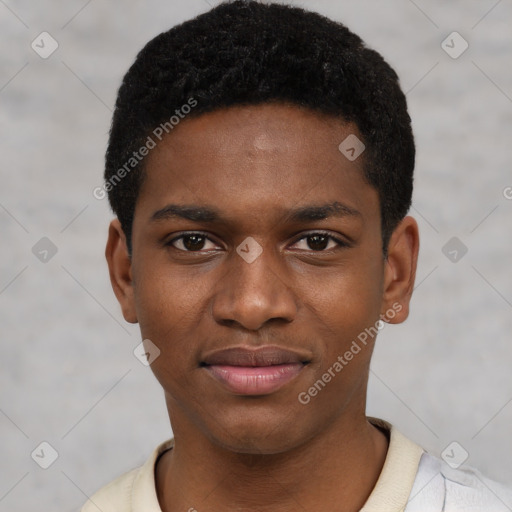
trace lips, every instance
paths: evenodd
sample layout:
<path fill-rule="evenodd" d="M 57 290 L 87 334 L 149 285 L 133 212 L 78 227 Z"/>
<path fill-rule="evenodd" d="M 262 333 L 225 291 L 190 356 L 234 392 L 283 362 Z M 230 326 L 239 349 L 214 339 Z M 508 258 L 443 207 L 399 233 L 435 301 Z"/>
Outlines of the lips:
<path fill-rule="evenodd" d="M 276 391 L 298 376 L 309 361 L 308 355 L 275 346 L 266 346 L 257 348 L 234 347 L 214 352 L 206 355 L 201 364 L 207 372 L 211 376 L 225 388 L 232 393 L 240 395 L 266 395 Z"/>
<path fill-rule="evenodd" d="M 256 348 L 240 347 L 233 347 L 214 352 L 206 355 L 203 360 L 202 365 L 216 365 L 247 366 L 251 367 L 260 366 L 268 366 L 284 364 L 301 363 L 305 363 L 309 362 L 307 355 L 279 347 L 275 346 L 265 346 Z"/>

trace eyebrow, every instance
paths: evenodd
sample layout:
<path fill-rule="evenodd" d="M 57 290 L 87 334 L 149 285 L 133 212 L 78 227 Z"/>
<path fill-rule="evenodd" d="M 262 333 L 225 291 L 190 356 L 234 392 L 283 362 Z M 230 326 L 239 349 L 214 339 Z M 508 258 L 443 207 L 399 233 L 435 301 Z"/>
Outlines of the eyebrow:
<path fill-rule="evenodd" d="M 184 205 L 170 204 L 152 213 L 150 220 L 152 222 L 175 219 L 183 219 L 195 222 L 210 223 L 218 223 L 227 222 L 222 216 L 220 211 L 215 208 L 192 205 Z M 362 214 L 354 208 L 339 202 L 333 202 L 328 204 L 318 205 L 311 205 L 290 209 L 285 212 L 286 219 L 291 222 L 311 222 L 326 219 L 330 217 L 362 217 Z"/>

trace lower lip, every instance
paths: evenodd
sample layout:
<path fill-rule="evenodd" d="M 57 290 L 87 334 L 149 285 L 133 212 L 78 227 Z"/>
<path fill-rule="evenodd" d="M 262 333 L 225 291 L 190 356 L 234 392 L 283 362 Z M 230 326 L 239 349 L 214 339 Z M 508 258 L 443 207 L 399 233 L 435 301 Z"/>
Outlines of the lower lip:
<path fill-rule="evenodd" d="M 291 363 L 271 366 L 249 367 L 222 365 L 213 365 L 204 367 L 211 375 L 227 387 L 233 393 L 245 395 L 260 395 L 269 394 L 276 391 L 297 376 L 305 365 L 301 363 Z"/>

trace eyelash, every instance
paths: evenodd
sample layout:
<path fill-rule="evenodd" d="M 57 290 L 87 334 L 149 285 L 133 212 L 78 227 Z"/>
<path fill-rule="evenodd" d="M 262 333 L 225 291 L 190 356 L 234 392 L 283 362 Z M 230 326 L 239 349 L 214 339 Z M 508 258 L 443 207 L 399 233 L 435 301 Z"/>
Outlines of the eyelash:
<path fill-rule="evenodd" d="M 339 249 L 348 247 L 352 246 L 349 243 L 326 232 L 322 231 L 313 231 L 301 236 L 293 242 L 293 246 L 294 245 L 299 242 L 315 235 L 321 235 L 326 237 L 330 240 L 334 241 L 338 246 L 334 248 L 315 251 L 316 250 L 308 250 L 305 252 L 319 253 L 332 251 L 334 249 Z M 191 253 L 199 253 L 206 252 L 202 250 L 196 251 L 190 251 L 177 248 L 173 246 L 174 242 L 180 240 L 189 236 L 197 235 L 206 239 L 213 243 L 216 243 L 208 237 L 205 233 L 199 232 L 187 232 L 180 235 L 181 236 L 176 237 L 169 241 L 164 244 L 166 247 L 170 247 L 177 250 L 177 251 Z"/>

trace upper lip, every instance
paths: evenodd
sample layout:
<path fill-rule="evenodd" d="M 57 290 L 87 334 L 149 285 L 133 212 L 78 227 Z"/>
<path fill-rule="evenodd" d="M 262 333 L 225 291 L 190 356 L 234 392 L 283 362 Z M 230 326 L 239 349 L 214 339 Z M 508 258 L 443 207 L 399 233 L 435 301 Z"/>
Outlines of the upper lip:
<path fill-rule="evenodd" d="M 277 346 L 268 346 L 256 347 L 258 348 L 240 346 L 236 347 L 232 347 L 212 352 L 206 355 L 203 360 L 201 365 L 219 365 L 242 366 L 268 366 L 281 364 L 298 363 L 309 363 L 308 357 L 304 354 Z"/>

